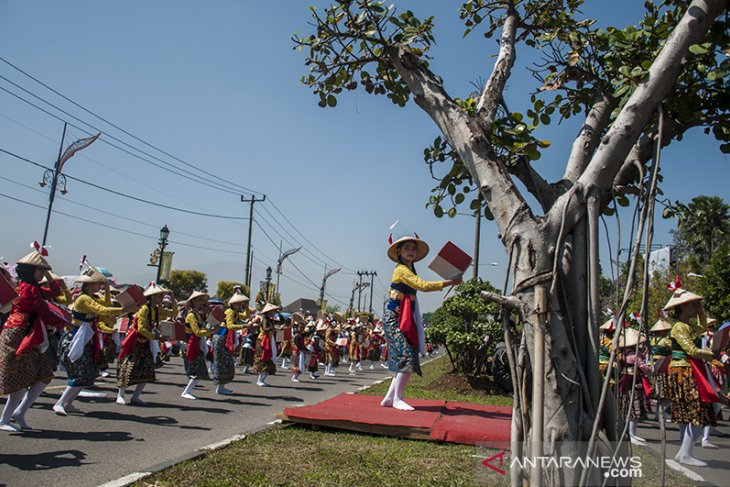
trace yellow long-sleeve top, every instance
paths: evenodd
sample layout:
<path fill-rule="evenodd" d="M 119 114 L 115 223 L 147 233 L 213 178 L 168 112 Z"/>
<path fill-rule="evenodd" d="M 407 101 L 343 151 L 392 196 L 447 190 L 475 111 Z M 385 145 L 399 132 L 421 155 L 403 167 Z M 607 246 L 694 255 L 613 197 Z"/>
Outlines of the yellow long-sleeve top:
<path fill-rule="evenodd" d="M 670 336 L 672 340 L 672 359 L 670 367 L 689 367 L 690 365 L 686 357 L 688 356 L 710 362 L 713 358 L 713 354 L 710 350 L 701 348 L 696 345 L 695 340 L 704 332 L 705 328 L 703 325 L 698 323 L 693 325 L 677 321 L 673 326 L 670 332 Z"/>
<path fill-rule="evenodd" d="M 61 294 L 53 298 L 53 301 L 66 306 L 70 306 L 73 302 L 73 298 L 71 293 L 67 287 L 61 285 L 62 292 Z"/>
<path fill-rule="evenodd" d="M 246 318 L 247 312 L 240 312 L 236 311 L 231 308 L 225 309 L 225 322 L 220 325 L 230 330 L 234 330 L 234 331 L 242 329 L 245 325 L 241 321 Z"/>
<path fill-rule="evenodd" d="M 443 289 L 444 285 L 443 281 L 427 281 L 417 276 L 410 268 L 403 264 L 398 264 L 393 272 L 391 284 L 403 284 L 417 291 L 437 291 Z"/>
<path fill-rule="evenodd" d="M 80 326 L 83 321 L 90 321 L 104 317 L 116 317 L 125 313 L 123 307 L 111 307 L 111 298 L 108 293 L 104 300 L 82 293 L 75 301 L 73 307 L 74 320 L 73 321 L 75 326 Z M 110 328 L 99 322 L 99 328 L 102 332 Z M 112 333 L 115 330 L 111 329 Z"/>
<path fill-rule="evenodd" d="M 156 323 L 162 320 L 167 320 L 175 318 L 179 312 L 177 303 L 174 303 L 172 309 L 169 310 L 163 307 L 157 306 L 151 308 L 149 304 L 145 304 L 139 309 L 135 315 L 138 333 L 148 340 L 154 339 L 154 334 L 151 330 L 152 323 Z"/>
<path fill-rule="evenodd" d="M 197 312 L 192 311 L 187 314 L 185 321 L 186 325 L 185 330 L 186 333 L 193 334 L 198 337 L 206 337 L 210 335 L 210 333 L 205 327 L 205 321 L 199 316 Z"/>

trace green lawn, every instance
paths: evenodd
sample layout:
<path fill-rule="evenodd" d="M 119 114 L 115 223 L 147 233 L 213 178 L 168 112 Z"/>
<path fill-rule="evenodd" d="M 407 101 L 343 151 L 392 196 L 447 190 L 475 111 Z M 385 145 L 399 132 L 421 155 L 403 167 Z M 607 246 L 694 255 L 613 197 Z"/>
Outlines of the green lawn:
<path fill-rule="evenodd" d="M 276 485 L 309 486 L 353 486 L 394 487 L 440 485 L 457 486 L 484 485 L 509 486 L 509 477 L 492 471 L 481 465 L 482 459 L 500 452 L 470 446 L 401 439 L 323 429 L 314 430 L 299 426 L 274 426 L 195 460 L 183 462 L 137 482 L 135 486 L 267 486 Z M 407 398 L 440 399 L 503 405 L 511 405 L 511 398 L 504 396 L 489 396 L 478 391 L 465 392 L 464 381 L 449 374 L 450 366 L 446 357 L 440 357 L 424 366 L 424 377 L 413 376 L 406 392 Z M 650 453 L 637 448 L 635 454 L 641 456 L 643 477 L 632 482 L 636 486 L 658 486 L 660 461 Z M 698 485 L 667 468 L 666 486 L 689 486 Z M 361 393 L 383 396 L 389 385 L 387 381 Z M 439 387 L 449 389 L 452 383 L 460 383 L 456 391 L 448 390 L 439 392 Z"/>

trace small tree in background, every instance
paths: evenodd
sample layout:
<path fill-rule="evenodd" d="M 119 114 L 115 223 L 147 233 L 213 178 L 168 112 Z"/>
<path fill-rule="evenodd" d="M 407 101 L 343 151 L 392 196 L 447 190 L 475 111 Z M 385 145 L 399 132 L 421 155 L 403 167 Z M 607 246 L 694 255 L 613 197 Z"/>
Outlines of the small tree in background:
<path fill-rule="evenodd" d="M 699 285 L 700 293 L 705 299 L 705 306 L 709 316 L 718 319 L 718 325 L 730 320 L 730 244 L 725 244 L 716 249 L 709 264 L 704 271 L 704 278 L 700 279 Z"/>
<path fill-rule="evenodd" d="M 441 307 L 431 314 L 429 325 L 426 329 L 427 338 L 435 344 L 444 345 L 455 370 L 470 375 L 479 375 L 486 372 L 485 366 L 497 343 L 502 340 L 503 334 L 502 326 L 498 319 L 500 308 L 498 304 L 485 301 L 480 295 L 480 291 L 499 292 L 490 283 L 477 278 L 465 282 L 456 288 L 455 295 L 446 299 Z"/>
<path fill-rule="evenodd" d="M 177 299 L 184 300 L 188 298 L 194 290 L 207 292 L 207 277 L 205 273 L 193 270 L 172 270 L 170 276 L 170 287 Z"/>
<path fill-rule="evenodd" d="M 218 281 L 217 288 L 216 297 L 225 301 L 227 301 L 234 293 L 234 287 L 240 287 L 243 293 L 250 298 L 249 291 L 249 287 L 244 284 L 236 282 L 228 281 Z"/>

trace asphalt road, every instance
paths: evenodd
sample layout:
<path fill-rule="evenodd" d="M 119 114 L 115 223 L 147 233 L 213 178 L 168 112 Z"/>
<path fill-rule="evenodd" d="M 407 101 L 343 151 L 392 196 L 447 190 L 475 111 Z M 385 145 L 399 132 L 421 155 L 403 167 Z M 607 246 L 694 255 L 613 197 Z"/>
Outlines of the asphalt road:
<path fill-rule="evenodd" d="M 711 443 L 719 447 L 718 449 L 701 448 L 699 440 L 695 447 L 693 453 L 695 457 L 707 463 L 708 467 L 691 467 L 682 465 L 682 467 L 689 470 L 696 476 L 695 481 L 703 482 L 707 485 L 724 486 L 730 485 L 730 423 L 728 419 L 730 411 L 725 407 L 722 412 L 724 420 L 718 421 L 717 431 L 724 436 L 711 436 Z M 646 440 L 646 448 L 653 451 L 657 457 L 661 457 L 661 433 L 657 422 L 653 420 L 647 420 L 639 423 L 638 434 Z M 674 466 L 678 465 L 673 460 L 680 447 L 678 425 L 671 423 L 666 423 L 666 459 Z M 649 415 L 653 419 L 653 414 Z"/>
<path fill-rule="evenodd" d="M 239 434 L 249 433 L 263 427 L 285 408 L 315 403 L 343 392 L 355 391 L 376 381 L 389 377 L 389 371 L 379 366 L 370 371 L 367 366 L 355 376 L 347 375 L 347 365 L 340 366 L 336 377 L 321 377 L 313 382 L 303 373 L 300 383 L 292 383 L 290 371 L 282 371 L 268 378 L 271 387 L 256 386 L 256 375 L 242 375 L 239 368 L 234 383 L 227 385 L 236 395 L 224 396 L 215 394 L 212 382 L 203 382 L 207 390 L 200 386 L 194 390 L 197 400 L 187 400 L 179 397 L 187 381 L 180 358 L 172 358 L 157 374 L 157 382 L 148 385 L 142 397 L 147 406 L 117 405 L 114 372 L 110 378 L 98 380 L 98 391 L 107 393 L 105 398 L 78 398 L 74 405 L 84 412 L 61 417 L 54 414 L 51 409 L 65 387 L 65 374 L 60 372 L 25 417 L 33 430 L 17 433 L 0 432 L 0 485 L 15 486 L 92 486 L 171 462 L 196 450 Z"/>

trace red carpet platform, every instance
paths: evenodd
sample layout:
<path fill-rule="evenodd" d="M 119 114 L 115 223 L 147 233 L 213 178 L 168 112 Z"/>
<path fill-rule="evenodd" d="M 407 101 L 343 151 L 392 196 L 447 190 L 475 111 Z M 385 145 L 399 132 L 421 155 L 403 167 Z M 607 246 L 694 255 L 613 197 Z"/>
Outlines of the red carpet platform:
<path fill-rule="evenodd" d="M 292 422 L 390 436 L 503 448 L 509 448 L 512 408 L 508 406 L 495 406 L 434 400 L 407 399 L 408 403 L 415 408 L 415 411 L 400 411 L 393 408 L 385 408 L 380 406 L 381 397 L 355 394 L 341 394 L 333 398 L 314 405 L 295 408 L 286 408 L 281 418 Z"/>

